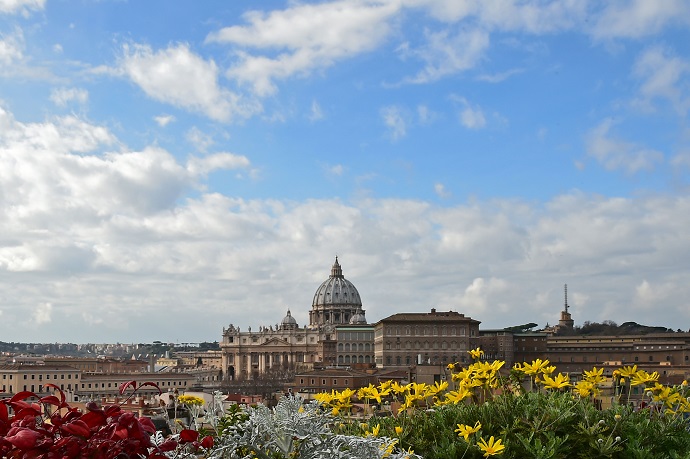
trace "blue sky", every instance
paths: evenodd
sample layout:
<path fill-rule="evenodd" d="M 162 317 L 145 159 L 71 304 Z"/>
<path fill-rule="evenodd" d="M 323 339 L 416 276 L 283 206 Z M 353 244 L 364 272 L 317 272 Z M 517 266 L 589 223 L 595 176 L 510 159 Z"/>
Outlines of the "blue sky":
<path fill-rule="evenodd" d="M 492 329 L 531 321 L 544 325 L 557 321 L 566 282 L 575 322 L 613 320 L 688 329 L 690 188 L 690 6 L 686 1 L 581 1 L 350 0 L 315 2 L 167 2 L 0 0 L 0 339 L 6 341 L 214 341 L 229 322 L 244 328 L 278 323 L 288 309 L 304 325 L 316 287 L 327 277 L 337 253 L 346 277 L 358 287 L 371 323 L 398 311 L 459 310 Z"/>

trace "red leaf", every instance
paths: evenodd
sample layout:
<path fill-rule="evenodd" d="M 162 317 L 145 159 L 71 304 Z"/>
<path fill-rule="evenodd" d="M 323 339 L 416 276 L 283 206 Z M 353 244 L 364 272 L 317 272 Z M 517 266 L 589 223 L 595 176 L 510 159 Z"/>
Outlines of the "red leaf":
<path fill-rule="evenodd" d="M 41 435 L 37 432 L 33 430 L 29 429 L 21 429 L 13 435 L 5 438 L 12 444 L 17 448 L 21 450 L 27 450 L 33 448 L 36 444 Z"/>
<path fill-rule="evenodd" d="M 151 433 L 151 434 L 156 432 L 156 427 L 148 417 L 143 417 L 139 419 L 139 422 L 142 428 L 145 432 Z"/>
<path fill-rule="evenodd" d="M 89 411 L 80 417 L 79 419 L 91 428 L 93 428 L 104 425 L 107 418 L 103 411 Z"/>
<path fill-rule="evenodd" d="M 66 397 L 64 392 L 61 388 L 54 384 L 50 383 L 44 385 L 44 388 L 53 388 L 57 390 L 60 394 L 60 406 L 65 405 Z"/>
<path fill-rule="evenodd" d="M 111 417 L 120 414 L 122 410 L 121 409 L 119 405 L 107 405 L 104 409 L 105 415 L 109 417 Z"/>
<path fill-rule="evenodd" d="M 160 396 L 161 393 L 162 395 L 162 391 L 160 388 L 156 383 L 152 382 L 148 381 L 150 382 L 145 382 L 140 385 L 139 388 L 143 387 L 144 386 L 150 386 L 155 387 L 158 391 Z"/>
<path fill-rule="evenodd" d="M 119 392 L 122 396 L 130 386 L 135 390 L 136 390 L 136 381 L 132 380 L 127 382 L 120 385 L 119 390 Z"/>
<path fill-rule="evenodd" d="M 5 403 L 0 402 L 0 421 L 7 422 L 9 421 L 9 417 L 7 408 Z"/>
<path fill-rule="evenodd" d="M 60 427 L 60 430 L 69 434 L 75 435 L 83 437 L 89 437 L 91 433 L 89 426 L 83 421 L 78 419 L 71 422 Z"/>
<path fill-rule="evenodd" d="M 208 449 L 212 448 L 214 443 L 214 438 L 210 436 L 207 436 L 203 438 L 200 443 L 203 448 Z"/>
<path fill-rule="evenodd" d="M 33 397 L 38 398 L 36 394 L 32 392 L 28 391 L 21 391 L 16 394 L 10 399 L 10 403 L 21 401 L 22 401 L 28 398 Z"/>
<path fill-rule="evenodd" d="M 159 446 L 160 451 L 164 452 L 168 452 L 173 450 L 178 447 L 178 442 L 174 440 L 170 439 L 168 439 Z"/>
<path fill-rule="evenodd" d="M 197 441 L 199 434 L 199 432 L 194 430 L 189 429 L 185 429 L 180 432 L 180 442 L 185 443 Z"/>
<path fill-rule="evenodd" d="M 58 407 L 62 406 L 60 401 L 57 397 L 53 395 L 49 395 L 41 398 L 38 400 L 42 403 L 50 404 Z"/>

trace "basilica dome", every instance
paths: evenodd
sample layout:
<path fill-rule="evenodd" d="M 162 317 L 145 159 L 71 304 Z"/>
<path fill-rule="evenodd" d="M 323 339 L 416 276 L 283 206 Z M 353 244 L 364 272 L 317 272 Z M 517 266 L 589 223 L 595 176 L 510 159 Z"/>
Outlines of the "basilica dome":
<path fill-rule="evenodd" d="M 340 305 L 349 307 L 362 305 L 359 293 L 354 285 L 343 276 L 342 270 L 337 257 L 333 265 L 330 277 L 321 284 L 315 293 L 312 306 L 314 307 L 323 306 Z"/>
<path fill-rule="evenodd" d="M 310 313 L 310 327 L 316 327 L 326 325 L 348 324 L 353 316 L 359 313 L 362 317 L 357 319 L 359 324 L 364 318 L 364 312 L 362 309 L 362 302 L 358 291 L 354 285 L 344 277 L 341 267 L 336 256 L 335 262 L 332 267 L 330 276 L 318 288 L 314 296 Z"/>

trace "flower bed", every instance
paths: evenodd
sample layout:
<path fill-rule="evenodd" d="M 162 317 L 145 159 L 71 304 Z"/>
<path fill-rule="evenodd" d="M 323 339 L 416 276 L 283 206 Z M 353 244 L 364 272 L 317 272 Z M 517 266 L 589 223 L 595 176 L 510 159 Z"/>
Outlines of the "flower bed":
<path fill-rule="evenodd" d="M 115 405 L 99 407 L 91 403 L 84 414 L 69 406 L 59 388 L 48 384 L 61 396 L 51 395 L 40 398 L 27 391 L 0 402 L 0 456 L 18 458 L 134 458 L 327 459 L 415 458 L 442 459 L 503 457 L 510 458 L 672 458 L 690 457 L 690 434 L 688 430 L 689 392 L 687 384 L 671 387 L 658 384 L 659 374 L 638 370 L 636 366 L 624 367 L 614 372 L 615 385 L 629 395 L 632 387 L 641 387 L 646 408 L 634 410 L 625 395 L 608 409 L 600 410 L 597 401 L 604 381 L 603 370 L 595 368 L 584 372 L 580 381 L 573 382 L 567 374 L 555 374 L 555 368 L 542 360 L 514 365 L 508 377 L 500 374 L 504 361 L 481 362 L 481 349 L 470 351 L 475 362 L 464 368 L 449 364 L 450 381 L 431 385 L 414 383 L 403 385 L 389 381 L 356 390 L 318 394 L 317 401 L 305 403 L 298 397 L 284 397 L 273 410 L 261 405 L 242 409 L 235 407 L 219 417 L 217 402 L 206 408 L 207 432 L 195 421 L 202 412 L 203 399 L 181 395 L 177 401 L 195 409 L 194 425 L 164 439 L 147 418 L 138 418 Z M 390 416 L 373 416 L 362 422 L 354 418 L 351 411 L 354 401 L 396 407 Z M 136 383 L 131 382 L 120 389 L 137 389 Z"/>

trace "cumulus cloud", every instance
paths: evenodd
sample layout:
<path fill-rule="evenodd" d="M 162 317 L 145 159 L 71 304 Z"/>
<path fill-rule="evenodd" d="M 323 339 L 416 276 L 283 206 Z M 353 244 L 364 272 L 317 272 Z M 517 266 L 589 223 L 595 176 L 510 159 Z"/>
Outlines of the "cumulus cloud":
<path fill-rule="evenodd" d="M 690 60 L 683 59 L 658 46 L 645 50 L 638 58 L 634 66 L 634 75 L 642 81 L 639 89 L 640 97 L 635 103 L 650 107 L 654 99 L 664 99 L 672 105 L 680 116 L 685 116 L 690 108 L 690 88 L 688 76 L 690 72 Z"/>
<path fill-rule="evenodd" d="M 425 67 L 414 76 L 405 78 L 404 81 L 408 83 L 426 83 L 438 80 L 443 77 L 469 69 L 475 66 L 489 47 L 489 34 L 481 29 L 473 29 L 469 30 L 461 30 L 456 33 L 449 30 L 435 31 L 425 30 L 426 43 L 422 46 L 414 49 L 405 49 L 404 55 L 411 55 L 425 62 Z"/>
<path fill-rule="evenodd" d="M 53 307 L 51 303 L 42 303 L 35 308 L 33 312 L 33 319 L 35 323 L 39 325 L 52 322 L 52 313 Z"/>
<path fill-rule="evenodd" d="M 245 156 L 224 152 L 222 153 L 217 153 L 203 157 L 193 157 L 188 161 L 187 168 L 192 175 L 205 175 L 215 170 L 224 169 L 229 169 L 248 168 L 250 165 L 250 161 Z"/>
<path fill-rule="evenodd" d="M 483 129 L 486 125 L 486 119 L 483 110 L 477 105 L 473 105 L 463 97 L 452 97 L 452 99 L 460 104 L 462 108 L 460 109 L 459 116 L 460 123 L 465 127 L 469 129 Z"/>
<path fill-rule="evenodd" d="M 277 91 L 274 81 L 297 75 L 308 75 L 315 69 L 326 68 L 338 61 L 373 49 L 385 39 L 391 30 L 388 22 L 399 9 L 395 2 L 362 2 L 336 1 L 316 4 L 297 4 L 282 10 L 276 10 L 269 13 L 258 11 L 249 11 L 243 16 L 248 25 L 226 27 L 208 35 L 205 41 L 234 45 L 245 48 L 267 51 L 265 55 L 253 54 L 247 51 L 237 51 L 238 62 L 228 70 L 227 76 L 251 87 L 257 95 L 266 96 Z"/>
<path fill-rule="evenodd" d="M 448 191 L 443 183 L 435 183 L 434 186 L 434 190 L 437 195 L 441 198 L 448 198 L 453 194 Z"/>
<path fill-rule="evenodd" d="M 0 0 L 0 13 L 9 14 L 20 14 L 27 16 L 32 11 L 36 11 L 44 9 L 45 4 L 45 0 Z"/>
<path fill-rule="evenodd" d="M 255 101 L 249 100 L 219 85 L 218 79 L 219 69 L 213 60 L 205 60 L 191 50 L 187 44 L 171 45 L 165 49 L 154 51 L 150 46 L 138 44 L 124 46 L 123 55 L 120 61 L 118 71 L 125 75 L 141 88 L 148 96 L 156 100 L 203 114 L 217 121 L 227 122 L 237 118 L 244 118 L 260 112 L 261 106 Z"/>
<path fill-rule="evenodd" d="M 161 127 L 165 127 L 170 123 L 175 121 L 175 117 L 172 115 L 158 115 L 160 116 L 155 116 L 154 119 L 159 126 Z"/>
<path fill-rule="evenodd" d="M 406 136 L 407 132 L 407 124 L 403 109 L 397 106 L 389 106 L 381 109 L 380 113 L 386 127 L 388 128 L 390 137 L 394 140 L 398 140 Z"/>
<path fill-rule="evenodd" d="M 316 100 L 313 100 L 310 109 L 309 120 L 312 121 L 316 121 L 320 120 L 324 118 L 324 115 L 320 105 Z"/>
<path fill-rule="evenodd" d="M 598 39 L 627 38 L 640 38 L 658 33 L 668 25 L 673 24 L 682 26 L 690 24 L 690 4 L 682 0 L 669 0 L 661 2 L 651 2 L 644 0 L 634 0 L 622 2 L 606 2 L 602 11 L 593 16 L 590 32 L 592 36 Z"/>
<path fill-rule="evenodd" d="M 23 34 L 20 29 L 16 29 L 13 33 L 8 34 L 0 33 L 0 64 L 8 66 L 23 59 L 24 41 Z"/>
<path fill-rule="evenodd" d="M 586 143 L 587 154 L 595 159 L 604 167 L 609 170 L 622 170 L 628 173 L 635 173 L 640 171 L 653 169 L 656 164 L 663 161 L 664 156 L 661 152 L 626 141 L 613 138 L 609 132 L 615 123 L 612 119 L 608 118 L 601 122 L 598 126 L 591 130 L 587 136 Z"/>
<path fill-rule="evenodd" d="M 55 104 L 62 107 L 66 106 L 73 101 L 81 105 L 87 104 L 89 95 L 87 90 L 80 88 L 55 88 L 51 91 L 50 100 Z"/>

